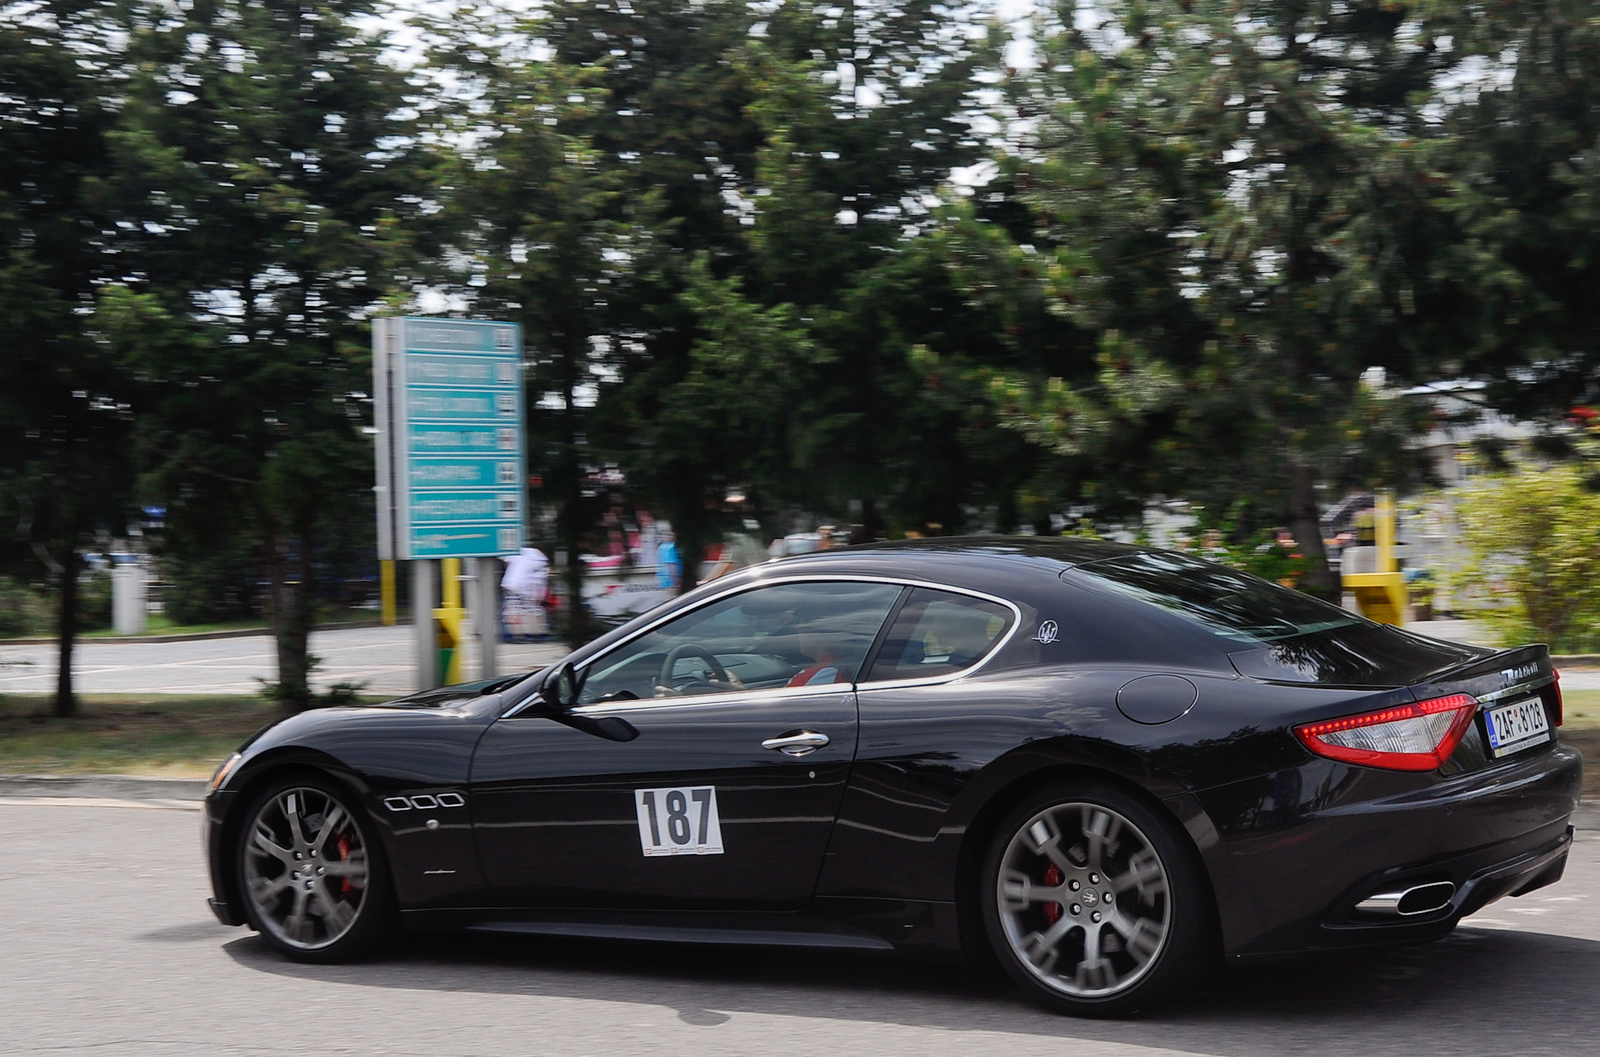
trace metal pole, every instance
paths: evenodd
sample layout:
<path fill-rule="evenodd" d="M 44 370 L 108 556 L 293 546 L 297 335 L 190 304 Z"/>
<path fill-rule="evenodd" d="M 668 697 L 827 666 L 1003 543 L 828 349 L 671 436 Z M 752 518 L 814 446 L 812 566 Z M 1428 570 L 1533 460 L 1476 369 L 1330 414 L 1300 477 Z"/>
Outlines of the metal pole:
<path fill-rule="evenodd" d="M 433 612 L 437 604 L 439 584 L 439 562 L 435 560 L 414 560 L 412 564 L 413 582 L 412 600 L 414 645 L 418 690 L 427 690 L 441 685 L 438 661 L 437 636 Z"/>
<path fill-rule="evenodd" d="M 474 560 L 476 580 L 473 603 L 473 620 L 475 632 L 478 638 L 480 665 L 480 678 L 489 679 L 498 675 L 497 658 L 500 607 L 499 596 L 499 561 L 492 557 L 481 557 Z"/>

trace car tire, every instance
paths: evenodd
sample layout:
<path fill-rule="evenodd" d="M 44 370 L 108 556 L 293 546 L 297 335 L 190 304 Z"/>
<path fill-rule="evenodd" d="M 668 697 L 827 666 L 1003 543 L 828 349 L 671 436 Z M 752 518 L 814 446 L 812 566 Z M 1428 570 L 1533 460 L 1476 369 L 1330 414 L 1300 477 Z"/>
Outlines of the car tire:
<path fill-rule="evenodd" d="M 293 772 L 271 781 L 251 799 L 238 830 L 235 861 L 240 894 L 250 925 L 276 948 L 296 961 L 326 964 L 348 961 L 373 952 L 393 934 L 394 901 L 387 863 L 372 821 L 349 790 L 321 775 Z"/>
<path fill-rule="evenodd" d="M 1196 855 L 1176 823 L 1128 793 L 1098 782 L 1054 784 L 1023 797 L 998 822 L 983 862 L 978 893 L 985 932 L 1003 969 L 1035 999 L 1058 1011 L 1078 1016 L 1117 1017 L 1156 1005 L 1194 982 L 1213 951 L 1215 910 Z"/>

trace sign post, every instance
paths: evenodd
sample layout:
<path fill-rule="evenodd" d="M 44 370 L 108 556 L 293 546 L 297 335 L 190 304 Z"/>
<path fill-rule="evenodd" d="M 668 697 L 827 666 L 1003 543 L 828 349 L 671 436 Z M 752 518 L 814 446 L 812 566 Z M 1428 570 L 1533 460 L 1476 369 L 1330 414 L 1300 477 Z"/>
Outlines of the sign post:
<path fill-rule="evenodd" d="M 523 543 L 525 519 L 525 437 L 520 328 L 511 323 L 409 317 L 375 319 L 372 333 L 377 434 L 377 486 L 379 559 L 419 561 L 431 569 L 436 560 L 514 555 Z M 434 588 L 413 599 L 414 621 L 434 624 L 418 647 L 431 652 L 451 641 L 453 673 L 419 658 L 419 688 L 426 689 L 460 673 L 458 646 L 462 632 L 459 582 L 442 584 L 446 605 L 433 608 Z"/>

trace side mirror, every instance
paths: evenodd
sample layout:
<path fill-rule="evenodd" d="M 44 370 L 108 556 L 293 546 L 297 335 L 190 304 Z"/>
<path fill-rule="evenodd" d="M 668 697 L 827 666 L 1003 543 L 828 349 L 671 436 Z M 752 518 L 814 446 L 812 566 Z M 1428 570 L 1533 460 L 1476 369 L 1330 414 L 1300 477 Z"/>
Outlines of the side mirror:
<path fill-rule="evenodd" d="M 617 742 L 627 742 L 639 737 L 639 730 L 625 719 L 615 716 L 594 717 L 572 710 L 577 703 L 578 681 L 570 663 L 562 662 L 549 675 L 541 685 L 539 693 L 541 700 L 551 708 L 553 713 L 544 717 L 590 735 Z"/>
<path fill-rule="evenodd" d="M 561 662 L 544 681 L 540 690 L 541 699 L 554 708 L 563 710 L 576 704 L 578 691 L 576 675 L 571 664 L 567 662 Z"/>

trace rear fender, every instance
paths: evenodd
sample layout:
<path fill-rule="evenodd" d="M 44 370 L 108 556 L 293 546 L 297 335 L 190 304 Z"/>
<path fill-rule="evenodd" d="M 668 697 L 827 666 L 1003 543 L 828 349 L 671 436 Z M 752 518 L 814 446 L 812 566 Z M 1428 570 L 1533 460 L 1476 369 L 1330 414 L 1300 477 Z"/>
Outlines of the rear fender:
<path fill-rule="evenodd" d="M 1172 820 L 1188 837 L 1203 877 L 1212 884 L 1205 849 L 1218 841 L 1215 827 L 1181 782 L 1134 751 L 1102 741 L 1064 736 L 1023 746 L 992 762 L 963 789 L 949 813 L 966 821 L 955 868 L 956 890 L 962 947 L 970 961 L 986 962 L 990 956 L 977 903 L 981 863 L 998 821 L 1012 805 L 1042 785 L 1071 779 L 1101 781 L 1136 797 Z M 1208 891 L 1207 897 L 1215 907 L 1215 897 Z"/>

